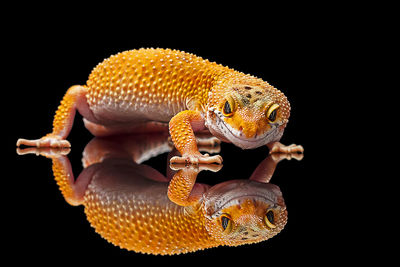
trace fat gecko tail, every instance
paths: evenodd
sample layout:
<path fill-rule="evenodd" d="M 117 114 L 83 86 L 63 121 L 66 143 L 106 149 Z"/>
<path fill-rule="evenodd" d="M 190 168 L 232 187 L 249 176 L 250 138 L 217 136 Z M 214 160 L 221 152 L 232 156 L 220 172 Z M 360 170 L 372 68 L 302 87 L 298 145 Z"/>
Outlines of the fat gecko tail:
<path fill-rule="evenodd" d="M 66 139 L 71 130 L 73 123 L 76 111 L 80 106 L 85 105 L 87 106 L 86 97 L 87 87 L 77 85 L 70 87 L 64 96 L 58 108 L 54 117 L 53 124 L 53 131 L 39 139 L 35 139 L 31 140 L 27 139 L 18 139 L 16 146 L 26 145 L 24 146 L 49 147 L 70 147 L 70 143 Z"/>

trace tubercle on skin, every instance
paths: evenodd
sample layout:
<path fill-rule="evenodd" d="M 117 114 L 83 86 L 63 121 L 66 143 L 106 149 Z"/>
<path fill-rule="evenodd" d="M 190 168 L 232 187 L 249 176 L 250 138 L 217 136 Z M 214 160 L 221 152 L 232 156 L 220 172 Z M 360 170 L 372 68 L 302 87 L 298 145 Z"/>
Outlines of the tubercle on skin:
<path fill-rule="evenodd" d="M 88 84 L 89 89 L 88 94 L 88 101 L 91 106 L 112 104 L 116 102 L 123 103 L 128 107 L 133 104 L 133 101 L 143 105 L 148 105 L 167 104 L 169 108 L 175 109 L 175 112 L 183 109 L 183 99 L 193 96 L 204 104 L 207 103 L 208 93 L 220 76 L 227 72 L 235 72 L 230 69 L 188 53 L 166 49 L 141 49 L 123 52 L 113 56 L 99 64 L 92 72 L 89 77 Z"/>
<path fill-rule="evenodd" d="M 285 97 L 281 92 L 260 79 L 234 70 L 185 52 L 166 49 L 141 49 L 122 52 L 109 58 L 98 64 L 89 77 L 87 99 L 90 106 L 94 109 L 108 109 L 114 114 L 120 114 L 136 112 L 151 120 L 167 121 L 180 112 L 187 109 L 200 111 L 203 119 L 208 127 L 213 120 L 208 120 L 207 111 L 211 108 L 218 108 L 219 102 L 224 96 L 230 86 L 237 84 L 246 84 L 268 88 L 267 94 L 282 102 Z M 252 119 L 236 116 L 236 119 L 225 122 L 238 131 L 243 131 L 247 138 L 265 133 L 269 128 Z M 173 142 L 179 147 L 183 147 L 182 143 L 188 143 L 187 137 L 177 138 Z M 288 117 L 288 108 L 282 107 L 283 117 Z M 258 124 L 257 129 L 251 125 Z M 175 132 L 182 127 L 178 125 Z M 186 150 L 195 153 L 193 149 Z"/>
<path fill-rule="evenodd" d="M 80 112 L 84 118 L 92 123 L 91 132 L 96 134 L 95 126 L 105 135 L 108 128 L 110 133 L 116 134 L 116 129 L 132 129 L 132 126 L 151 121 L 169 123 L 170 129 L 183 127 L 185 116 L 181 116 L 183 111 L 192 111 L 198 113 L 190 115 L 189 124 L 206 124 L 209 130 L 214 134 L 222 136 L 221 128 L 216 125 L 211 113 L 207 111 L 211 108 L 220 110 L 226 97 L 239 92 L 238 109 L 229 120 L 224 120 L 224 124 L 228 124 L 233 128 L 243 132 L 247 139 L 268 132 L 269 128 L 261 105 L 253 105 L 258 99 L 263 103 L 272 101 L 278 102 L 280 106 L 277 117 L 282 121 L 288 120 L 290 106 L 286 98 L 281 92 L 262 80 L 185 52 L 167 49 L 140 49 L 122 52 L 107 58 L 93 69 L 85 86 L 72 86 L 65 95 L 56 113 L 53 123 L 53 132 L 37 140 L 20 139 L 17 145 L 56 146 L 70 145 L 66 139 L 71 129 L 76 109 Z M 194 162 L 200 160 L 204 163 L 212 161 L 219 163 L 222 159 L 218 157 L 203 157 L 195 148 L 193 132 L 187 131 L 191 138 L 187 139 L 172 138 L 177 142 L 184 143 L 191 142 L 190 149 L 183 149 L 184 156 Z M 250 91 L 246 93 L 247 88 L 261 94 L 251 100 L 246 98 L 251 96 Z M 265 140 L 265 144 L 280 141 L 278 140 Z M 234 145 L 243 146 L 240 142 Z M 232 138 L 223 138 L 224 141 Z M 175 118 L 173 126 L 172 119 Z M 250 146 L 245 148 L 254 148 Z"/>
<path fill-rule="evenodd" d="M 191 54 L 175 50 L 163 49 L 140 49 L 122 52 L 111 57 L 98 64 L 89 77 L 87 84 L 89 89 L 87 96 L 90 106 L 109 105 L 117 103 L 125 108 L 142 106 L 166 105 L 177 113 L 185 108 L 184 101 L 189 98 L 194 98 L 200 101 L 203 107 L 217 107 L 216 99 L 220 98 L 226 89 L 227 83 L 234 84 L 246 83 L 265 87 L 279 95 L 279 91 L 260 79 L 234 70 Z M 218 97 L 211 98 L 212 94 Z"/>
<path fill-rule="evenodd" d="M 198 150 L 192 127 L 206 124 L 213 134 L 221 134 L 211 130 L 215 123 L 213 116 L 214 112 L 220 112 L 221 103 L 227 95 L 235 91 L 246 90 L 237 86 L 262 87 L 264 91 L 264 97 L 277 102 L 282 102 L 281 111 L 283 117 L 288 117 L 290 108 L 285 96 L 281 92 L 260 79 L 231 69 L 188 53 L 167 49 L 140 49 L 123 52 L 112 56 L 96 66 L 90 75 L 86 86 L 76 86 L 69 89 L 63 99 L 54 119 L 53 132 L 48 136 L 51 142 L 66 138 L 72 125 L 74 114 L 77 109 L 87 120 L 93 119 L 92 123 L 104 126 L 121 123 L 117 126 L 131 123 L 138 119 L 148 121 L 169 122 L 169 128 L 175 146 L 183 156 L 202 156 Z M 205 227 L 209 229 L 221 229 L 220 225 L 213 228 L 211 222 L 206 223 L 205 216 L 197 221 L 188 222 L 186 217 L 182 223 L 184 229 L 194 229 L 194 225 L 201 228 L 199 232 L 203 237 L 195 239 L 200 243 L 193 243 L 196 249 L 225 244 L 238 245 L 238 243 L 210 238 L 213 232 L 206 232 Z M 155 223 L 156 227 L 160 226 L 171 235 L 172 241 L 177 234 L 181 234 L 173 223 L 178 219 L 175 214 L 164 218 L 164 214 L 156 214 L 163 218 L 164 224 Z M 148 250 L 149 244 L 145 242 L 154 237 L 159 238 L 157 231 L 150 227 L 147 221 L 138 226 L 146 232 L 138 236 L 138 240 L 144 240 L 139 249 Z M 241 127 L 241 121 L 246 121 L 247 125 L 257 125 L 256 121 L 251 121 L 249 116 L 242 116 L 230 123 L 233 128 L 237 129 Z M 94 221 L 108 219 L 107 206 L 104 211 L 98 211 L 93 214 Z M 177 198 L 184 198 L 188 193 L 178 186 L 175 190 Z M 256 106 L 250 106 L 247 110 L 253 113 L 260 110 L 255 110 Z M 242 100 L 238 107 L 242 108 L 242 104 L 251 102 L 249 97 L 248 101 Z M 146 207 L 139 207 L 138 214 L 143 211 L 147 212 Z M 67 196 L 72 193 L 67 190 L 63 190 Z M 82 111 L 86 112 L 90 117 L 83 115 Z M 250 131 L 249 136 L 256 131 Z M 175 228 L 170 230 L 167 226 Z"/>

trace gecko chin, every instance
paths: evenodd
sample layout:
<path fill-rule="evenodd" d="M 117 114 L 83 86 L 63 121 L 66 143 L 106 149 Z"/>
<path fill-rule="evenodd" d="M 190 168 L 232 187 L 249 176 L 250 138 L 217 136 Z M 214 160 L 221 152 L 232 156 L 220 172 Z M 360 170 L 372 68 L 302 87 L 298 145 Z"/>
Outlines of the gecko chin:
<path fill-rule="evenodd" d="M 243 149 L 251 149 L 259 147 L 267 144 L 272 142 L 279 141 L 282 134 L 277 125 L 271 123 L 271 128 L 267 131 L 260 135 L 256 135 L 250 138 L 246 137 L 244 133 L 232 127 L 224 121 L 225 120 L 218 115 L 220 114 L 216 114 L 215 124 L 210 124 L 214 126 L 209 127 L 210 132 L 221 140 L 226 142 L 230 142 L 239 147 Z"/>

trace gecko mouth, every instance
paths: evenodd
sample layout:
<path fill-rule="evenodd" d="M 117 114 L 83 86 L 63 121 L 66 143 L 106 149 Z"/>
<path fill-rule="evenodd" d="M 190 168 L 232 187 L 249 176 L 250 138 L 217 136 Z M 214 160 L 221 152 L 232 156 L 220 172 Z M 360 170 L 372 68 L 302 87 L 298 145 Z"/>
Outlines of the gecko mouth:
<path fill-rule="evenodd" d="M 255 135 L 254 137 L 248 138 L 242 136 L 243 134 L 242 132 L 233 128 L 225 122 L 221 116 L 223 116 L 222 113 L 214 111 L 216 118 L 216 123 L 219 130 L 223 135 L 226 138 L 231 142 L 240 147 L 244 149 L 248 149 L 258 147 L 262 145 L 266 144 L 272 141 L 277 134 L 278 133 L 277 129 L 277 125 L 271 123 L 271 129 L 261 135 Z"/>
<path fill-rule="evenodd" d="M 260 201 L 268 203 L 275 204 L 275 200 L 264 195 L 255 195 L 257 194 L 249 195 L 244 195 L 246 194 L 237 197 L 234 197 L 224 202 L 218 203 L 217 201 L 216 206 L 216 213 L 224 208 L 230 207 L 234 205 L 239 205 L 244 201 L 242 200 L 250 199 L 254 201 Z"/>
<path fill-rule="evenodd" d="M 261 184 L 247 180 L 232 180 L 212 187 L 208 193 L 207 200 L 205 203 L 205 207 L 210 218 L 221 216 L 223 209 L 236 205 L 241 205 L 245 200 L 249 200 L 257 202 L 266 203 L 273 206 L 278 205 L 281 195 L 280 190 L 277 186 L 270 184 Z"/>

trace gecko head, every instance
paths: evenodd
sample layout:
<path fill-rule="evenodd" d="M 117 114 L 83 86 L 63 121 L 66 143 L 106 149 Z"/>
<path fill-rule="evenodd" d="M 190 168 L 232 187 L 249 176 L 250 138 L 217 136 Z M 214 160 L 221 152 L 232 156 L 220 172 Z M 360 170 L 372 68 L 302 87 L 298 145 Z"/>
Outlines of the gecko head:
<path fill-rule="evenodd" d="M 275 185 L 256 182 L 248 180 L 232 180 L 217 185 L 209 189 L 205 195 L 204 210 L 206 221 L 206 229 L 213 237 L 224 245 L 235 246 L 250 243 L 254 243 L 269 239 L 281 231 L 285 225 L 287 220 L 287 213 L 285 204 L 280 189 Z"/>
<path fill-rule="evenodd" d="M 269 143 L 279 141 L 287 124 L 290 113 L 290 105 L 285 95 L 280 91 L 265 83 L 256 85 L 238 84 L 225 85 L 223 89 L 214 90 L 225 93 L 221 94 L 210 94 L 210 98 L 206 120 L 207 126 L 211 133 L 220 139 L 227 142 L 231 142 L 237 146 L 246 149 L 255 148 Z"/>

